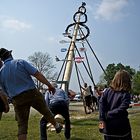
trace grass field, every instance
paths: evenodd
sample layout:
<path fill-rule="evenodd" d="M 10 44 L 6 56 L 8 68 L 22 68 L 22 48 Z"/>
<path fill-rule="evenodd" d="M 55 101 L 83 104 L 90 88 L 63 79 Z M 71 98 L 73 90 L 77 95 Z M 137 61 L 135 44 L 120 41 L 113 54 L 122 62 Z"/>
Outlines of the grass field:
<path fill-rule="evenodd" d="M 91 114 L 85 115 L 82 109 L 81 111 L 77 106 L 72 105 L 71 109 L 70 107 L 71 125 L 71 140 L 103 140 L 103 136 L 99 133 L 98 128 L 98 112 L 95 112 Z M 3 114 L 2 120 L 0 122 L 0 140 L 16 140 L 17 138 L 17 125 L 15 119 L 14 112 L 11 108 L 10 111 L 10 112 L 6 114 Z M 140 108 L 138 107 L 134 107 L 129 109 L 129 116 L 131 124 L 133 137 L 133 140 L 140 140 Z M 39 140 L 39 121 L 41 117 L 41 115 L 35 111 L 33 110 L 32 110 L 30 115 L 28 133 L 28 140 Z M 65 140 L 63 133 L 63 130 L 60 134 L 56 134 L 55 131 L 48 131 L 48 140 Z M 77 110 L 75 109 L 78 108 Z"/>

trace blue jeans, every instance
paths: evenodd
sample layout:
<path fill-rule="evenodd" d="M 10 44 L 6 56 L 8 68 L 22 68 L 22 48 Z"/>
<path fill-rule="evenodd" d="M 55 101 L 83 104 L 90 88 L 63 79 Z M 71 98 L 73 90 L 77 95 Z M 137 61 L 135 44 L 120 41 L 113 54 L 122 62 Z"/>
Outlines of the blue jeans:
<path fill-rule="evenodd" d="M 65 124 L 65 128 L 64 133 L 66 139 L 69 139 L 70 137 L 70 130 L 71 130 L 70 126 L 70 122 L 69 109 L 67 103 L 64 101 L 59 101 L 57 102 L 56 102 L 52 104 L 49 105 L 50 109 L 54 115 L 54 116 L 58 114 L 60 114 L 64 117 L 65 121 L 64 120 Z M 41 140 L 47 140 L 47 135 L 46 126 L 48 122 L 43 116 L 40 121 L 40 136 Z"/>

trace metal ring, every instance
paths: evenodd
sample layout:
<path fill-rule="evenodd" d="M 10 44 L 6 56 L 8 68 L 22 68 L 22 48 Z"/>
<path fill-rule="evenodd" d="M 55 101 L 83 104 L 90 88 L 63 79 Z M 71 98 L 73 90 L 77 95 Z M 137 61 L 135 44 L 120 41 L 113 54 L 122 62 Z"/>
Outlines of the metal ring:
<path fill-rule="evenodd" d="M 85 13 L 86 13 L 86 8 L 84 6 L 80 6 L 78 10 L 79 11 Z M 84 10 L 84 11 L 83 12 L 83 10 Z"/>
<path fill-rule="evenodd" d="M 87 32 L 87 34 L 80 38 L 77 38 L 76 41 L 84 40 L 85 39 L 89 36 L 90 32 L 89 28 L 84 24 L 80 22 L 79 25 L 80 26 L 84 26 L 82 27 L 86 28 Z M 76 26 L 74 25 L 78 23 L 73 23 L 69 25 L 68 25 L 65 31 L 65 33 L 68 33 L 68 29 L 73 26 Z M 70 35 L 67 36 L 71 39 L 72 39 L 72 36 Z"/>
<path fill-rule="evenodd" d="M 80 14 L 85 16 L 85 20 L 84 21 L 80 21 L 80 23 L 86 23 L 87 21 L 87 15 L 84 13 L 80 11 L 79 11 L 75 13 L 73 17 L 74 22 L 79 22 L 77 21 L 76 21 L 76 17 L 79 13 Z"/>

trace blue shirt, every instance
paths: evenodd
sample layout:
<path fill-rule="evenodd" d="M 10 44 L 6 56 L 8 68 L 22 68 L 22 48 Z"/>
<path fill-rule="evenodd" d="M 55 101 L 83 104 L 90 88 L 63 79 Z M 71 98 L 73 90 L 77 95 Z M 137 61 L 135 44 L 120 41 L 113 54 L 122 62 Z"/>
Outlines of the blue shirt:
<path fill-rule="evenodd" d="M 48 92 L 45 93 L 45 97 L 46 103 L 49 104 L 47 105 L 52 104 L 59 101 L 64 101 L 68 104 L 69 103 L 69 99 L 67 93 L 63 90 L 59 88 L 56 88 L 56 90 L 54 94 L 52 94 Z"/>
<path fill-rule="evenodd" d="M 0 83 L 3 89 L 10 98 L 11 96 L 11 98 L 18 95 L 24 91 L 35 88 L 35 84 L 31 77 L 31 75 L 35 74 L 37 71 L 37 69 L 27 62 L 27 61 L 19 59 L 17 60 L 12 59 L 14 58 L 9 58 L 4 61 L 4 64 L 0 70 Z"/>

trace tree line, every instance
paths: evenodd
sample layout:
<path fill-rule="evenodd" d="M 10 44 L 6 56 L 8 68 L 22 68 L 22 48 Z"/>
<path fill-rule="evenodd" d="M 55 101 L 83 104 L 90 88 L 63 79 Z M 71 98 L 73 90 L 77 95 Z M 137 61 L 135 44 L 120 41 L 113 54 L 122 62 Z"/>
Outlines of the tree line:
<path fill-rule="evenodd" d="M 120 63 L 116 64 L 112 63 L 113 64 L 108 64 L 106 68 L 105 69 L 105 73 L 103 73 L 100 77 L 100 81 L 99 79 L 98 85 L 109 85 L 109 84 L 113 78 L 115 74 L 118 70 L 123 69 L 129 72 L 132 78 L 132 93 L 136 95 L 139 95 L 140 93 L 140 70 L 136 71 L 136 70 L 127 65 L 124 65 Z M 34 54 L 28 57 L 28 61 L 34 66 L 42 73 L 51 81 L 56 79 L 57 78 L 57 74 L 55 65 L 53 64 L 53 60 L 50 55 L 46 52 L 45 53 L 39 52 L 35 52 Z M 38 89 L 40 89 L 40 90 L 44 88 L 43 85 L 43 84 L 36 80 L 35 82 Z"/>

